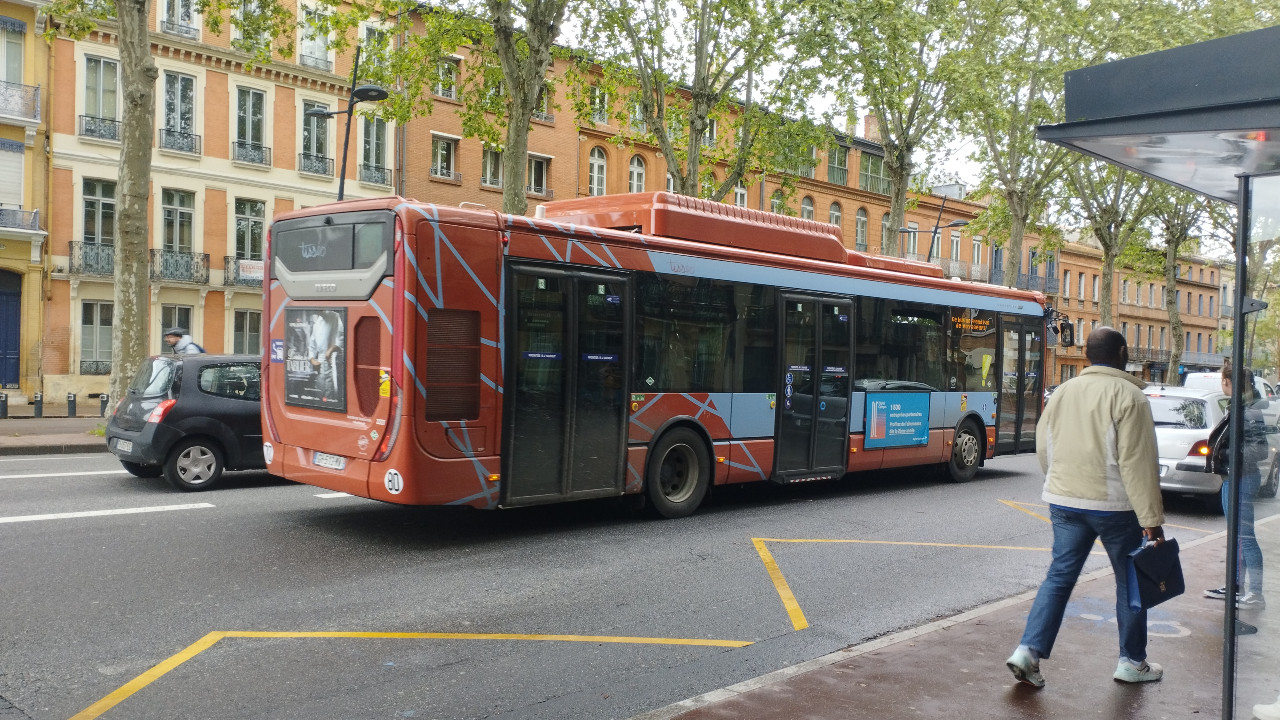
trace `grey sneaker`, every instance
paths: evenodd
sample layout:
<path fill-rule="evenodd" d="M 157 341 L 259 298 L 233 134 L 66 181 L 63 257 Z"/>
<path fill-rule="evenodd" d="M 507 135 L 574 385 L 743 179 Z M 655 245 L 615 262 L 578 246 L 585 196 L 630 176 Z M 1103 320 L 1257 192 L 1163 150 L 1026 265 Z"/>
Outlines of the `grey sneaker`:
<path fill-rule="evenodd" d="M 1117 681 L 1129 683 L 1137 683 L 1159 681 L 1163 675 L 1163 671 L 1161 665 L 1144 662 L 1135 664 L 1125 658 L 1121 658 L 1113 677 Z"/>
<path fill-rule="evenodd" d="M 1221 600 L 1225 600 L 1227 593 L 1227 588 L 1224 586 L 1216 588 L 1205 590 L 1203 594 L 1208 598 Z"/>
<path fill-rule="evenodd" d="M 1045 686 L 1045 681 L 1038 668 L 1038 661 L 1034 659 L 1028 651 L 1019 646 L 1005 663 L 1018 681 L 1038 688 Z"/>
<path fill-rule="evenodd" d="M 1260 610 L 1264 609 L 1266 605 L 1265 600 L 1261 594 L 1251 592 L 1236 598 L 1236 608 L 1244 610 Z"/>

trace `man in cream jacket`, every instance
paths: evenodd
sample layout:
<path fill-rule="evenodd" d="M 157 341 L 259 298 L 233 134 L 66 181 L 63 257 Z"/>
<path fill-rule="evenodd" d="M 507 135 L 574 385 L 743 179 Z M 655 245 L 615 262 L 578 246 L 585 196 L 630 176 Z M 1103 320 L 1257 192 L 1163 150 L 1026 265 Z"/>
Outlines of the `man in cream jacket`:
<path fill-rule="evenodd" d="M 1161 680 L 1162 667 L 1146 662 L 1147 612 L 1131 612 L 1127 600 L 1127 555 L 1146 540 L 1163 541 L 1163 508 L 1159 485 L 1157 444 L 1150 405 L 1142 390 L 1143 383 L 1124 371 L 1128 358 L 1126 339 L 1112 327 L 1101 327 L 1089 334 L 1085 353 L 1092 366 L 1059 387 L 1049 401 L 1037 425 L 1037 454 L 1046 477 L 1042 498 L 1049 504 L 1054 536 L 1051 565 L 1033 603 L 1021 642 L 1006 664 L 1020 682 L 1041 688 L 1044 684 L 1038 661 L 1049 657 L 1075 583 L 1096 539 L 1100 538 L 1114 569 L 1117 593 L 1116 616 L 1119 634 L 1119 662 L 1112 677 L 1117 681 L 1134 683 Z"/>

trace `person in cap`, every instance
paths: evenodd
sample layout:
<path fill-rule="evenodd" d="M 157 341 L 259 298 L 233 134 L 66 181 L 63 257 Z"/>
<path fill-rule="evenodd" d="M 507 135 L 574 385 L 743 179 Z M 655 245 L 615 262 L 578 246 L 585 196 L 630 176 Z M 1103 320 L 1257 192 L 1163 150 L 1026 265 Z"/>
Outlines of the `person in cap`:
<path fill-rule="evenodd" d="M 204 352 L 203 348 L 196 343 L 186 329 L 181 327 L 172 327 L 165 331 L 164 339 L 175 354 L 199 354 Z"/>

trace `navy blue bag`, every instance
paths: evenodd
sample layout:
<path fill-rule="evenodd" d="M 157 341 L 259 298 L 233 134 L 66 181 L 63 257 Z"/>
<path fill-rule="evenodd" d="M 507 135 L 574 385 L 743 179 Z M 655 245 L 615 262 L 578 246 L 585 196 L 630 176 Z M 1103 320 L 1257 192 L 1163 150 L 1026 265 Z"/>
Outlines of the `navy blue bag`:
<path fill-rule="evenodd" d="M 1148 609 L 1185 592 L 1185 584 L 1179 557 L 1179 547 L 1176 539 L 1167 539 L 1157 543 L 1146 543 L 1128 555 L 1127 584 L 1129 609 L 1135 612 Z"/>

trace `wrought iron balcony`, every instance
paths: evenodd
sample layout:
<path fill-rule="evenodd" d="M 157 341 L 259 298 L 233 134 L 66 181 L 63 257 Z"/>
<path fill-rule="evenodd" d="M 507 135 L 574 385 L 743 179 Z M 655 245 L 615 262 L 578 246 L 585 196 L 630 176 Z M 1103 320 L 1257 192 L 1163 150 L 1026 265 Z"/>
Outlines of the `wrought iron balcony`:
<path fill-rule="evenodd" d="M 27 211 L 17 208 L 10 208 L 0 207 L 0 228 L 17 229 L 21 230 L 38 231 L 39 227 L 38 210 Z"/>
<path fill-rule="evenodd" d="M 848 169 L 829 165 L 828 168 L 828 182 L 834 184 L 843 186 L 847 184 Z"/>
<path fill-rule="evenodd" d="M 74 275 L 105 275 L 109 276 L 114 274 L 114 245 L 106 243 L 71 241 L 70 246 L 70 273 Z"/>
<path fill-rule="evenodd" d="M 1221 353 L 1216 353 L 1194 352 L 1184 351 L 1181 360 L 1183 365 L 1198 365 L 1211 366 L 1217 369 L 1221 368 L 1224 361 L 1225 355 Z"/>
<path fill-rule="evenodd" d="M 159 134 L 159 148 L 198 155 L 202 153 L 201 135 L 170 129 L 160 129 Z"/>
<path fill-rule="evenodd" d="M 381 166 L 375 165 L 361 164 L 359 168 L 359 178 L 361 182 L 389 186 L 393 184 L 392 180 L 393 176 L 392 170 Z"/>
<path fill-rule="evenodd" d="M 334 170 L 334 160 L 326 156 L 306 153 L 300 153 L 298 159 L 298 171 L 315 175 L 333 176 Z"/>
<path fill-rule="evenodd" d="M 327 72 L 332 72 L 333 68 L 333 62 L 326 57 L 304 54 L 299 54 L 299 63 L 305 66 L 321 70 Z"/>
<path fill-rule="evenodd" d="M 240 258 L 233 256 L 224 256 L 224 286 L 240 286 L 261 287 L 263 283 L 264 265 L 263 260 L 252 260 Z"/>
<path fill-rule="evenodd" d="M 1156 348 L 1134 347 L 1130 347 L 1129 352 L 1130 360 L 1134 362 L 1150 362 L 1167 363 L 1170 358 L 1170 351 Z"/>
<path fill-rule="evenodd" d="M 554 190 L 548 187 L 532 185 L 526 185 L 526 194 L 534 195 L 545 198 L 550 199 L 554 198 Z"/>
<path fill-rule="evenodd" d="M 0 115 L 19 118 L 34 123 L 39 123 L 41 119 L 41 113 L 39 87 L 0 81 Z"/>
<path fill-rule="evenodd" d="M 232 148 L 232 160 L 239 162 L 271 166 L 271 148 L 258 144 L 239 141 L 234 141 Z"/>
<path fill-rule="evenodd" d="M 111 375 L 112 361 L 108 360 L 81 360 L 79 365 L 80 369 L 79 375 Z"/>
<path fill-rule="evenodd" d="M 201 284 L 209 284 L 209 254 L 157 249 L 150 249 L 150 280 L 155 281 L 174 281 Z"/>
<path fill-rule="evenodd" d="M 445 86 L 445 85 L 438 84 L 434 87 L 433 91 L 436 96 L 447 99 L 453 100 L 457 99 L 457 91 L 454 85 Z"/>
<path fill-rule="evenodd" d="M 80 115 L 79 120 L 79 134 L 84 137 L 88 137 L 103 140 L 120 141 L 120 121 L 109 118 L 104 118 L 86 115 Z"/>
<path fill-rule="evenodd" d="M 165 20 L 160 23 L 160 28 L 163 33 L 180 36 L 189 39 L 198 39 L 199 35 L 199 29 L 195 27 L 177 21 Z"/>
<path fill-rule="evenodd" d="M 449 180 L 454 182 L 461 183 L 463 174 L 444 167 L 432 166 L 430 173 L 432 178 L 438 179 Z"/>
<path fill-rule="evenodd" d="M 538 111 L 536 110 L 532 112 L 532 119 L 538 120 L 542 122 L 550 123 L 554 123 L 554 115 L 549 112 Z M 644 131 L 642 127 L 638 132 L 644 133 Z"/>

